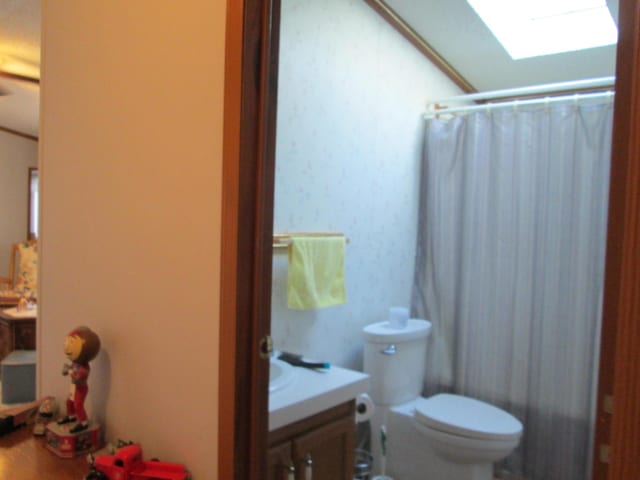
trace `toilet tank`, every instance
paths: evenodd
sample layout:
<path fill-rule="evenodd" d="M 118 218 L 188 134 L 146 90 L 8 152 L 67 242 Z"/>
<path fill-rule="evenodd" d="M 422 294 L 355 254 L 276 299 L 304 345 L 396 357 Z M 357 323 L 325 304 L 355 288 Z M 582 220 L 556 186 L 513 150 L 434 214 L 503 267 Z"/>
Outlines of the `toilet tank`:
<path fill-rule="evenodd" d="M 409 319 L 408 327 L 401 329 L 392 329 L 387 321 L 367 325 L 363 330 L 365 342 L 364 351 L 364 372 L 370 375 L 370 395 L 376 405 L 393 405 L 407 402 L 421 395 L 426 364 L 427 337 L 431 328 L 431 323 L 425 320 Z"/>

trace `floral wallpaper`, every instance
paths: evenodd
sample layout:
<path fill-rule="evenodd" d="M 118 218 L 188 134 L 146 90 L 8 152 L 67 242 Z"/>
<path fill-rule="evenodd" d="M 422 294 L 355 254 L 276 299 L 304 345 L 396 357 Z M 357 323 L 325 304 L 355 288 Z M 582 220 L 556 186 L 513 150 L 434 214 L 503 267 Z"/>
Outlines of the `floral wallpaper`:
<path fill-rule="evenodd" d="M 37 290 L 37 262 L 38 256 L 37 243 L 33 242 L 23 242 L 18 245 L 18 259 L 16 267 L 14 291 L 23 293 L 28 292 L 34 295 Z"/>
<path fill-rule="evenodd" d="M 287 309 L 286 302 L 287 257 L 284 250 L 275 250 L 273 264 L 272 333 L 276 349 L 295 352 L 350 368 L 361 369 L 363 341 L 361 331 L 366 324 L 387 319 L 389 306 L 408 306 L 412 283 L 417 219 L 418 181 L 422 144 L 423 114 L 428 99 L 459 94 L 459 89 L 362 0 L 282 0 L 279 71 L 274 232 L 313 231 L 342 231 L 348 238 L 345 261 L 347 300 L 345 305 L 303 312 Z"/>

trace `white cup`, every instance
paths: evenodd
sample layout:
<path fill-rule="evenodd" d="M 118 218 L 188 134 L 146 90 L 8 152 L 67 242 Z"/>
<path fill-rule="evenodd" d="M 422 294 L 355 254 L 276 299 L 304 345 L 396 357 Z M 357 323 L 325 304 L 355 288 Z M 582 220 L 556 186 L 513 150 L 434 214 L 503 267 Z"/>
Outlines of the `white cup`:
<path fill-rule="evenodd" d="M 403 329 L 408 326 L 409 314 L 409 309 L 405 307 L 389 307 L 389 324 L 390 328 L 395 329 Z"/>

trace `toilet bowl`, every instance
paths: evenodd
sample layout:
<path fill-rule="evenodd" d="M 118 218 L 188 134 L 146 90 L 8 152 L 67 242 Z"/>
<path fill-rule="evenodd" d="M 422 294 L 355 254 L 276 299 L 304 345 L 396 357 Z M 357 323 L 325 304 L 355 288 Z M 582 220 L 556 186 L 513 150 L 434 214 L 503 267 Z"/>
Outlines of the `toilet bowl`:
<path fill-rule="evenodd" d="M 518 446 L 523 430 L 521 422 L 510 414 L 490 404 L 465 396 L 443 393 L 427 398 L 420 397 L 426 357 L 426 339 L 431 327 L 430 321 L 411 319 L 407 328 L 403 330 L 391 329 L 386 321 L 365 327 L 365 372 L 369 374 L 371 385 L 370 394 L 377 407 L 372 424 L 374 434 L 384 425 L 386 432 L 386 473 L 400 480 L 490 480 L 493 476 L 493 463 L 506 457 Z M 379 466 L 381 451 L 378 446 L 373 452 Z"/>
<path fill-rule="evenodd" d="M 504 411 L 484 402 L 464 396 L 448 394 L 438 394 L 426 399 L 420 398 L 415 401 L 414 426 L 424 434 L 434 450 L 443 457 L 455 462 L 466 463 L 495 462 L 502 459 L 512 452 L 518 445 L 522 434 L 522 425 L 516 418 Z"/>

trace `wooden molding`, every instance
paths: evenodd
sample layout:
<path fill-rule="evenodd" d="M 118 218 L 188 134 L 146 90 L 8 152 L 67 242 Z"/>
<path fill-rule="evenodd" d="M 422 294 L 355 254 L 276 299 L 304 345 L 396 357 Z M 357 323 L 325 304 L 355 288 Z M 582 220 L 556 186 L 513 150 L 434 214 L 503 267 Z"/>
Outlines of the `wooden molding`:
<path fill-rule="evenodd" d="M 453 82 L 466 93 L 474 93 L 478 91 L 458 72 L 432 47 L 412 28 L 391 8 L 382 0 L 363 0 L 380 15 L 409 42 L 438 68 Z"/>
<path fill-rule="evenodd" d="M 259 355 L 259 344 L 270 330 L 273 209 L 273 196 L 275 169 L 275 138 L 280 0 L 227 0 L 223 166 L 222 237 L 221 268 L 219 439 L 219 478 L 238 480 L 257 480 L 263 477 L 267 464 L 268 399 L 269 361 Z"/>
<path fill-rule="evenodd" d="M 8 128 L 1 126 L 0 127 L 0 131 L 2 131 L 8 133 L 28 139 L 36 141 L 40 139 L 36 136 L 35 136 L 21 132 Z"/>
<path fill-rule="evenodd" d="M 640 97 L 638 93 L 640 82 L 640 2 L 636 0 L 620 0 L 619 35 L 616 65 L 616 93 L 614 117 L 607 245 L 607 252 L 596 427 L 593 480 L 621 480 L 640 478 L 640 463 L 637 458 L 640 447 L 640 404 L 638 397 L 640 390 L 640 271 L 640 142 Z M 599 454 L 603 445 L 609 446 L 609 464 L 600 461 Z M 613 403 L 610 409 L 606 403 Z"/>
<path fill-rule="evenodd" d="M 34 78 L 16 74 L 0 71 L 0 78 L 6 78 L 12 80 L 25 81 L 37 84 L 39 85 L 40 81 Z M 2 131 L 33 140 L 38 141 L 38 137 L 18 131 L 6 127 L 0 126 L 0 131 Z"/>
<path fill-rule="evenodd" d="M 8 72 L 0 71 L 0 77 L 9 79 L 14 80 L 31 82 L 39 85 L 40 81 L 40 79 L 27 76 Z"/>

